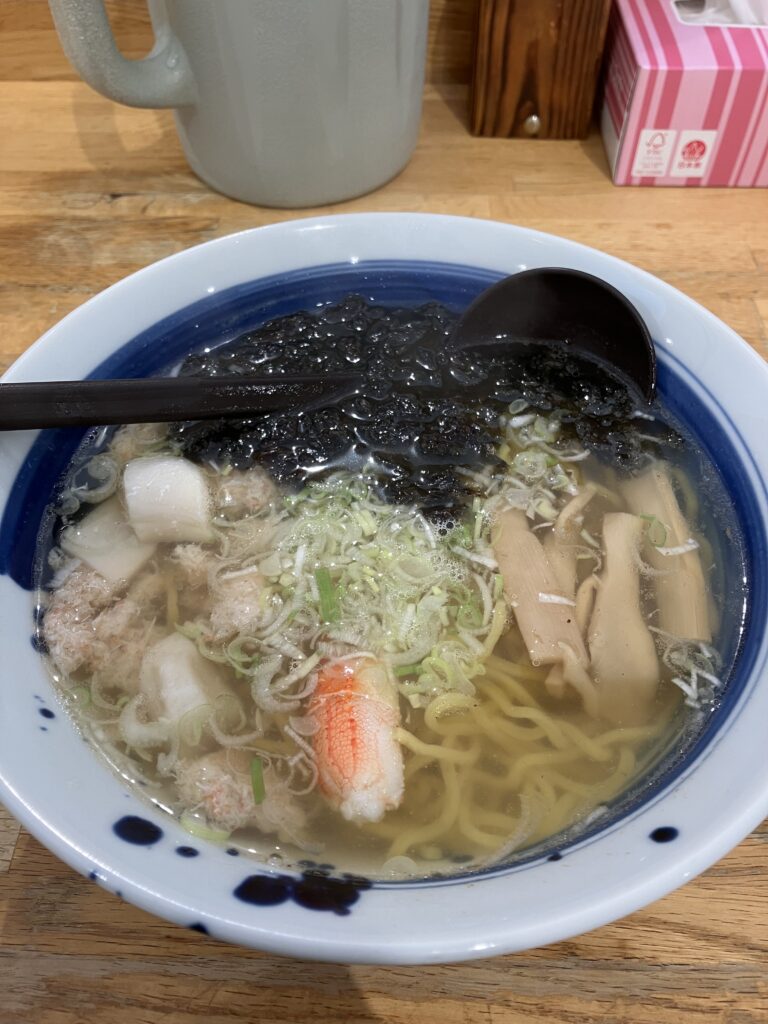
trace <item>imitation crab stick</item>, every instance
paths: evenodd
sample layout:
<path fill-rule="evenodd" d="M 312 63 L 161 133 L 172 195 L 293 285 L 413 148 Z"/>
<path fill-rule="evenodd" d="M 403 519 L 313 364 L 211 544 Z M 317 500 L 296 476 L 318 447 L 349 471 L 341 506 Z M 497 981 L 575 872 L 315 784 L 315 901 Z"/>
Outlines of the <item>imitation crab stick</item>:
<path fill-rule="evenodd" d="M 316 727 L 313 739 L 320 788 L 326 798 L 348 821 L 379 821 L 386 811 L 396 808 L 402 799 L 404 786 L 402 752 L 395 735 L 400 719 L 396 684 L 385 665 L 371 656 L 341 659 L 328 663 L 318 672 L 309 710 Z"/>

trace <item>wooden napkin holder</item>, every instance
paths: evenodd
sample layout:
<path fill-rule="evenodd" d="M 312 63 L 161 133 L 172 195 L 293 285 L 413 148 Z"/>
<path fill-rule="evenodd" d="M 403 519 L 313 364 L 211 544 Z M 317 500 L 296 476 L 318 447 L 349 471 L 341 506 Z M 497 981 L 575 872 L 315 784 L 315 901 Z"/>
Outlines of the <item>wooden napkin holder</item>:
<path fill-rule="evenodd" d="M 611 0 L 479 0 L 471 101 L 470 127 L 474 135 L 501 137 L 584 138 L 589 131 Z"/>

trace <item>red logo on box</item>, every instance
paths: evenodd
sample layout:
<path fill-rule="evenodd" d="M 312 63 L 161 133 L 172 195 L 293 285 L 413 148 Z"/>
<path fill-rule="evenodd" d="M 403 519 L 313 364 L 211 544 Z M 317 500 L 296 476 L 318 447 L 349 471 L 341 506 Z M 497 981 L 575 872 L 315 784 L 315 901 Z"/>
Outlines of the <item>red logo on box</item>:
<path fill-rule="evenodd" d="M 681 152 L 682 159 L 686 161 L 700 161 L 704 156 L 707 148 L 705 142 L 699 139 L 694 139 L 685 144 Z"/>

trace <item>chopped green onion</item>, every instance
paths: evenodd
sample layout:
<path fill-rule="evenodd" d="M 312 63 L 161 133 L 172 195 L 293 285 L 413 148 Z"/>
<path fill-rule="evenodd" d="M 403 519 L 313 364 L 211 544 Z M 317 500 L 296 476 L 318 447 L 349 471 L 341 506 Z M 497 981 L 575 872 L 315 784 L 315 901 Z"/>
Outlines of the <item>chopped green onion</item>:
<path fill-rule="evenodd" d="M 399 667 L 394 670 L 395 676 L 399 678 L 417 674 L 421 671 L 421 663 L 416 663 Z"/>
<path fill-rule="evenodd" d="M 552 443 L 556 441 L 559 430 L 559 424 L 554 418 L 550 419 L 540 416 L 536 416 L 533 425 L 532 433 L 534 437 L 548 443 Z"/>
<path fill-rule="evenodd" d="M 483 623 L 483 614 L 481 606 L 477 598 L 473 598 L 459 605 L 455 616 L 458 627 L 472 629 L 480 627 Z"/>
<path fill-rule="evenodd" d="M 210 705 L 205 704 L 187 711 L 178 722 L 178 730 L 180 738 L 192 747 L 197 747 L 202 739 L 203 728 L 211 716 L 211 709 Z"/>
<path fill-rule="evenodd" d="M 231 833 L 225 830 L 216 828 L 207 824 L 204 820 L 190 812 L 184 811 L 181 816 L 180 821 L 181 826 L 189 833 L 199 838 L 216 842 L 223 842 L 227 840 Z"/>
<path fill-rule="evenodd" d="M 84 686 L 76 686 L 71 692 L 70 697 L 75 705 L 80 708 L 85 708 L 91 704 L 91 697 L 90 690 Z"/>
<path fill-rule="evenodd" d="M 660 520 L 655 515 L 641 514 L 640 518 L 648 522 L 647 535 L 650 544 L 655 547 L 661 547 L 665 545 L 667 540 L 667 528 L 664 523 Z"/>
<path fill-rule="evenodd" d="M 340 615 L 338 595 L 327 568 L 320 568 L 315 570 L 314 574 L 318 589 L 320 614 L 325 623 L 339 622 Z"/>
<path fill-rule="evenodd" d="M 502 600 L 496 603 L 491 623 L 491 627 L 484 643 L 483 657 L 487 657 L 492 653 L 506 626 L 507 618 L 507 610 L 505 602 Z"/>
<path fill-rule="evenodd" d="M 251 760 L 250 772 L 251 774 L 251 783 L 254 801 L 257 804 L 262 803 L 266 796 L 263 769 L 263 764 L 260 758 L 256 757 Z"/>
<path fill-rule="evenodd" d="M 536 513 L 544 519 L 553 523 L 558 518 L 558 512 L 552 503 L 548 498 L 544 497 L 536 501 L 534 507 Z"/>
<path fill-rule="evenodd" d="M 460 524 L 459 526 L 455 527 L 450 536 L 451 543 L 457 543 L 463 547 L 468 547 L 472 545 L 473 541 L 473 536 L 467 524 Z"/>
<path fill-rule="evenodd" d="M 658 553 L 665 556 L 675 556 L 684 554 L 699 549 L 699 544 L 695 539 L 690 538 L 682 544 L 674 546 L 657 546 Z"/>
<path fill-rule="evenodd" d="M 512 463 L 514 470 L 519 473 L 527 480 L 535 480 L 541 477 L 547 469 L 546 461 L 547 457 L 542 451 L 525 450 L 516 454 Z"/>

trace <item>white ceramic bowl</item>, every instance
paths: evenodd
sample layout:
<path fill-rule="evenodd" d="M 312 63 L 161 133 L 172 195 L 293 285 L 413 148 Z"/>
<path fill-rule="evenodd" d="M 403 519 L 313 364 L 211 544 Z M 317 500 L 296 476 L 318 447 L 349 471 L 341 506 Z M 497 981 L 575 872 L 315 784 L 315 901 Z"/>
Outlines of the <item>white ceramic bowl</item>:
<path fill-rule="evenodd" d="M 0 535 L 3 683 L 0 692 L 0 798 L 34 835 L 72 867 L 145 910 L 233 942 L 283 954 L 346 962 L 419 963 L 457 960 L 519 950 L 563 939 L 620 917 L 661 896 L 706 868 L 747 835 L 768 811 L 768 768 L 764 754 L 764 724 L 768 719 L 766 588 L 761 571 L 752 575 L 751 609 L 737 665 L 724 701 L 693 753 L 617 819 L 606 816 L 603 827 L 550 855 L 483 876 L 356 888 L 340 881 L 320 890 L 280 875 L 265 881 L 260 866 L 191 837 L 107 770 L 61 710 L 42 662 L 32 647 L 33 599 L 14 579 L 28 583 L 31 548 L 50 487 L 73 443 L 65 433 L 3 435 L 0 445 L 0 489 L 5 509 Z M 658 346 L 662 388 L 699 430 L 736 502 L 751 562 L 766 564 L 768 368 L 748 346 L 711 314 L 667 285 L 615 258 L 558 238 L 498 223 L 428 215 L 372 214 L 295 221 L 219 239 L 156 263 L 105 291 L 65 318 L 30 349 L 6 375 L 6 381 L 151 374 L 210 337 L 231 336 L 282 311 L 354 291 L 404 303 L 447 297 L 458 309 L 492 279 L 526 267 L 549 265 L 578 268 L 603 278 L 627 295 L 645 318 Z M 113 830 L 117 820 L 140 818 L 144 846 L 125 841 Z M 199 855 L 180 857 L 176 850 L 192 845 Z M 237 898 L 235 890 L 257 898 L 257 904 Z"/>

